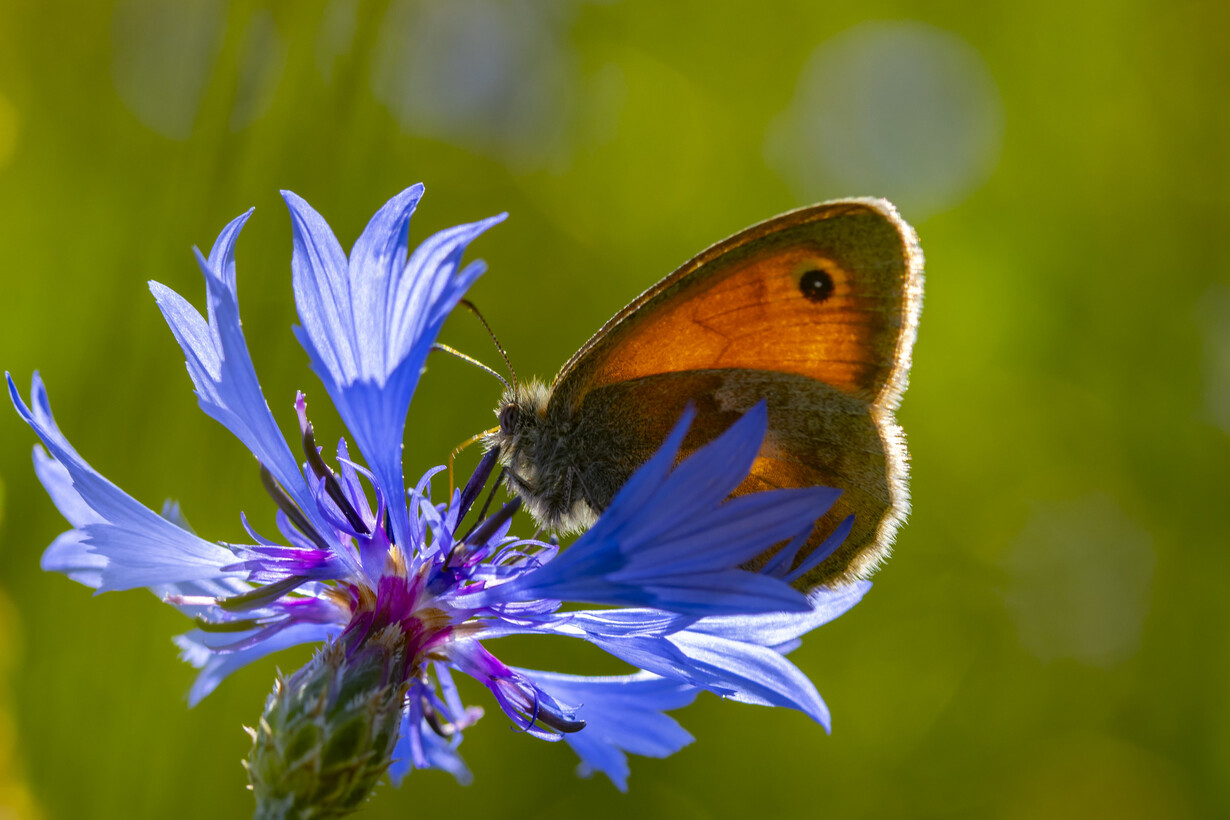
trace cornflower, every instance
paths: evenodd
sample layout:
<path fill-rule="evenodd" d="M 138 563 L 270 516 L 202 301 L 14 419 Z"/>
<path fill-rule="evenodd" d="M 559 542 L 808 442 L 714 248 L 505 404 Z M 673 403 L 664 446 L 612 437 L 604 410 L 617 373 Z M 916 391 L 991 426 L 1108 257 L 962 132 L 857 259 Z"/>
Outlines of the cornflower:
<path fill-rule="evenodd" d="M 316 441 L 303 393 L 294 399 L 303 461 L 295 456 L 266 403 L 242 333 L 233 248 L 250 211 L 227 224 L 207 257 L 195 251 L 206 282 L 206 316 L 166 286 L 151 281 L 151 290 L 183 352 L 201 409 L 232 432 L 254 455 L 276 512 L 277 539 L 259 533 L 242 514 L 247 543 L 211 542 L 195 535 L 174 503 L 152 512 L 94 470 L 59 432 L 40 376 L 34 375 L 28 405 L 8 376 L 9 396 L 43 443 L 33 451 L 36 475 L 71 526 L 43 553 L 42 566 L 102 592 L 145 587 L 195 621 L 195 628 L 175 638 L 185 660 L 201 670 L 187 697 L 194 706 L 234 670 L 293 644 L 325 644 L 310 663 L 273 687 L 246 762 L 260 817 L 334 817 L 356 809 L 385 771 L 396 786 L 413 769 L 440 768 L 466 784 L 472 777 L 457 751 L 464 732 L 483 712 L 462 702 L 452 675 L 457 671 L 483 684 L 515 727 L 538 739 L 567 742 L 580 758 L 580 773 L 602 772 L 622 791 L 627 789 L 627 753 L 665 758 L 692 740 L 667 712 L 689 704 L 702 690 L 745 703 L 794 708 L 829 728 L 829 712 L 810 680 L 785 657 L 803 634 L 849 610 L 869 588 L 867 582 L 804 594 L 790 586 L 841 544 L 850 521 L 807 557 L 796 553 L 839 492 L 828 488 L 784 489 L 728 498 L 750 469 L 767 428 L 763 403 L 749 412 L 723 435 L 680 462 L 677 456 L 692 415 L 686 412 L 655 456 L 635 473 L 595 525 L 568 547 L 509 534 L 517 498 L 490 514 L 476 505 L 497 458 L 489 451 L 466 484 L 438 502 L 432 497 L 433 468 L 407 489 L 401 468 L 407 409 L 442 323 L 486 267 L 461 261 L 467 246 L 504 215 L 440 231 L 409 253 L 408 224 L 424 188 L 416 184 L 379 209 L 347 257 L 326 223 L 301 197 L 283 192 L 293 220 L 293 285 L 299 320 L 295 332 L 364 459 L 354 460 L 343 437 L 330 464 Z M 486 646 L 499 637 L 547 633 L 587 641 L 636 668 L 627 675 L 595 677 L 506 666 Z M 742 567 L 783 541 L 788 543 L 757 573 Z"/>

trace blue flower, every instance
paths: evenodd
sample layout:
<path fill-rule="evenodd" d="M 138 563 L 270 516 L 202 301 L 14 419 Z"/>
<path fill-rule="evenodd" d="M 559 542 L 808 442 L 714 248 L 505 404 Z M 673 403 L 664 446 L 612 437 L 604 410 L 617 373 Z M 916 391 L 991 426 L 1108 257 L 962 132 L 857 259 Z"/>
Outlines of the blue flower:
<path fill-rule="evenodd" d="M 801 635 L 853 607 L 869 587 L 864 583 L 803 595 L 789 583 L 836 548 L 849 530 L 849 521 L 810 557 L 795 555 L 815 522 L 833 503 L 838 491 L 822 488 L 780 490 L 727 499 L 746 475 L 765 435 L 766 409 L 758 405 L 708 446 L 677 462 L 691 414 L 685 414 L 658 453 L 633 476 L 594 527 L 567 548 L 508 534 L 517 499 L 485 517 L 474 510 L 496 460 L 485 455 L 469 482 L 440 502 L 432 497 L 432 470 L 407 489 L 401 454 L 406 414 L 429 352 L 447 315 L 485 268 L 480 262 L 461 264 L 467 245 L 504 216 L 441 231 L 409 253 L 408 225 L 423 188 L 414 185 L 380 208 L 347 257 L 323 219 L 295 194 L 285 193 L 294 229 L 292 268 L 301 343 L 364 459 L 360 464 L 342 439 L 330 459 L 316 443 L 303 393 L 296 397 L 301 457 L 284 438 L 261 391 L 240 325 L 233 247 L 250 212 L 228 224 L 207 256 L 196 254 L 206 282 L 206 315 L 162 284 L 150 283 L 153 294 L 184 354 L 200 406 L 253 452 L 277 512 L 277 536 L 259 533 L 243 519 L 249 543 L 216 543 L 195 535 L 173 503 L 154 513 L 103 477 L 76 452 L 55 424 L 43 383 L 35 373 L 28 405 L 9 377 L 10 398 L 44 444 L 33 452 L 36 474 L 71 527 L 44 552 L 43 566 L 100 591 L 146 587 L 196 621 L 194 629 L 176 638 L 184 659 L 201 670 L 188 696 L 194 705 L 237 668 L 293 644 L 329 642 L 351 652 L 396 635 L 394 680 L 407 688 L 390 776 L 397 783 L 413 768 L 441 768 L 465 783 L 470 775 L 457 752 L 463 731 L 483 713 L 462 703 L 451 675 L 456 671 L 480 681 L 516 727 L 540 739 L 567 741 L 581 759 L 581 772 L 601 772 L 625 790 L 628 753 L 665 757 L 692 740 L 666 712 L 688 704 L 703 690 L 742 702 L 798 709 L 828 728 L 829 712 L 811 682 L 786 657 Z M 636 667 L 628 676 L 590 677 L 509 667 L 487 645 L 512 634 L 553 634 L 585 640 Z M 781 541 L 790 543 L 758 573 L 741 567 Z"/>

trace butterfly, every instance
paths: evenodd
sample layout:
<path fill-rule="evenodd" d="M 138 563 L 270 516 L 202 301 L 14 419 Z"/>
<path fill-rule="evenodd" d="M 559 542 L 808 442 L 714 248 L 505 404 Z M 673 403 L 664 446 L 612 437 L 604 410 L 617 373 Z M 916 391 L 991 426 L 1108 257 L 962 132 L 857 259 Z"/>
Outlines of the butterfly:
<path fill-rule="evenodd" d="M 483 441 L 506 468 L 506 484 L 541 525 L 556 532 L 578 531 L 592 524 L 633 472 L 653 454 L 689 404 L 697 410 L 680 457 L 720 435 L 730 424 L 762 399 L 768 404 L 768 431 L 754 464 L 734 495 L 774 488 L 821 485 L 843 489 L 840 500 L 818 520 L 802 556 L 821 543 L 848 515 L 854 515 L 853 529 L 840 548 L 795 583 L 800 589 L 840 585 L 868 575 L 889 553 L 894 536 L 909 508 L 907 448 L 894 414 L 907 383 L 923 294 L 923 256 L 915 232 L 883 199 L 849 199 L 822 203 L 776 216 L 713 245 L 642 294 L 610 320 L 566 362 L 549 386 L 538 381 L 511 385 L 496 412 L 500 423 Z"/>

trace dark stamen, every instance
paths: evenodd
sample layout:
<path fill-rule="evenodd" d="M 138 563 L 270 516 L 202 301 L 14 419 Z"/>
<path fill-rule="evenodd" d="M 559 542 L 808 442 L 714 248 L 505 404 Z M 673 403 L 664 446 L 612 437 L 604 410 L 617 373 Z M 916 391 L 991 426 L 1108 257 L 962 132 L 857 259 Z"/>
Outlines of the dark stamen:
<path fill-rule="evenodd" d="M 573 733 L 583 730 L 587 724 L 585 720 L 569 720 L 560 715 L 553 712 L 549 709 L 542 708 L 537 710 L 536 718 L 537 722 L 544 724 L 563 733 Z"/>
<path fill-rule="evenodd" d="M 396 544 L 392 527 L 390 514 L 386 506 L 384 513 L 383 527 L 387 538 L 391 544 Z"/>
<path fill-rule="evenodd" d="M 522 505 L 522 499 L 518 497 L 503 505 L 499 511 L 486 520 L 464 541 L 468 544 L 485 544 L 494 534 L 497 530 L 505 524 Z"/>
<path fill-rule="evenodd" d="M 446 739 L 451 737 L 456 732 L 455 727 L 451 724 L 441 722 L 438 714 L 427 698 L 423 697 L 421 701 L 423 716 L 434 733 L 440 737 Z"/>
<path fill-rule="evenodd" d="M 282 580 L 254 588 L 246 592 L 218 600 L 217 605 L 226 611 L 238 611 L 257 608 L 272 602 L 286 593 L 296 588 L 308 580 L 307 576 L 291 576 Z"/>
<path fill-rule="evenodd" d="M 460 495 L 459 503 L 462 514 L 459 522 L 463 519 L 470 509 L 483 487 L 487 482 L 494 467 L 498 454 L 498 450 L 494 449 L 484 454 Z"/>
<path fill-rule="evenodd" d="M 307 460 L 316 476 L 324 480 L 326 492 L 337 505 L 355 532 L 367 536 L 371 532 L 365 524 L 346 496 L 333 472 L 323 460 L 314 439 L 313 425 L 305 419 L 302 428 L 302 443 Z"/>
<path fill-rule="evenodd" d="M 585 728 L 586 722 L 582 720 L 568 720 L 548 707 L 544 707 L 536 689 L 533 694 L 533 709 L 527 716 L 529 720 L 523 731 L 528 732 L 535 723 L 542 723 L 562 733 L 575 733 Z"/>
<path fill-rule="evenodd" d="M 247 631 L 262 626 L 261 622 L 255 619 L 247 619 L 217 622 L 207 620 L 201 616 L 197 616 L 194 620 L 197 627 L 204 632 L 219 633 Z"/>
<path fill-rule="evenodd" d="M 310 522 L 265 466 L 261 464 L 260 469 L 262 483 L 267 492 L 296 528 L 313 542 L 319 548 L 326 551 L 330 551 L 329 545 Z"/>
<path fill-rule="evenodd" d="M 504 468 L 501 469 L 491 489 L 475 523 L 466 534 L 466 535 L 458 540 L 463 543 L 469 541 L 470 537 L 485 518 L 492 502 L 495 494 L 501 483 L 505 472 Z"/>

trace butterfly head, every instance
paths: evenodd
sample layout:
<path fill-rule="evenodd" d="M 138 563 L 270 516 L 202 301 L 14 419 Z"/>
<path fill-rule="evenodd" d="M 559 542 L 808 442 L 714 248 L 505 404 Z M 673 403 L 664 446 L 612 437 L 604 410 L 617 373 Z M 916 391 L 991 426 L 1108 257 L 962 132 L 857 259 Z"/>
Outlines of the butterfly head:
<path fill-rule="evenodd" d="M 535 380 L 515 385 L 506 390 L 496 411 L 499 425 L 484 437 L 484 448 L 497 450 L 500 464 L 505 468 L 505 481 L 509 491 L 521 498 L 525 508 L 539 524 L 555 532 L 576 532 L 592 524 L 596 513 L 581 495 L 581 486 L 573 480 L 578 472 L 578 454 L 570 433 L 574 432 L 572 419 L 561 416 L 558 406 L 548 413 L 551 388 Z"/>
<path fill-rule="evenodd" d="M 550 393 L 549 389 L 536 379 L 525 383 L 513 384 L 505 390 L 495 411 L 499 424 L 483 439 L 487 449 L 499 449 L 502 461 L 516 445 L 519 439 L 544 418 Z"/>
<path fill-rule="evenodd" d="M 527 452 L 538 438 L 537 434 L 545 416 L 550 389 L 535 379 L 525 383 L 515 384 L 506 389 L 495 412 L 499 424 L 483 438 L 485 449 L 497 451 L 501 465 L 509 472 L 509 487 L 519 494 L 525 481 L 532 478 L 533 467 L 526 459 Z"/>

